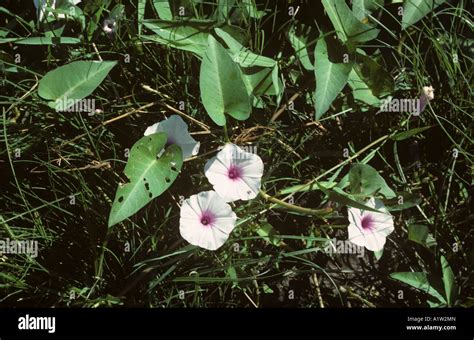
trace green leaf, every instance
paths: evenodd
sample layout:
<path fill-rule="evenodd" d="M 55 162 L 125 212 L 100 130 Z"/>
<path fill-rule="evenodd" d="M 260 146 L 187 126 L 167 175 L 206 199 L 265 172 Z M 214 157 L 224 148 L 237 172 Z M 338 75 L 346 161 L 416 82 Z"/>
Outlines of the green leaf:
<path fill-rule="evenodd" d="M 372 40 L 376 38 L 379 32 L 379 30 L 370 25 L 363 23 L 357 19 L 344 0 L 322 0 L 323 5 L 336 31 L 337 36 L 344 42 L 350 40 L 356 42 L 364 42 Z"/>
<path fill-rule="evenodd" d="M 411 130 L 398 133 L 395 135 L 391 137 L 391 139 L 396 141 L 400 141 L 404 140 L 421 133 L 433 127 L 434 126 L 428 126 L 424 127 L 418 128 L 411 129 Z"/>
<path fill-rule="evenodd" d="M 119 184 L 109 217 L 108 226 L 110 227 L 120 222 L 134 214 L 152 200 L 160 195 L 168 189 L 175 180 L 181 170 L 183 161 L 180 147 L 176 145 L 171 145 L 161 154 L 165 146 L 167 139 L 166 133 L 158 133 L 152 135 L 146 136 L 137 141 L 130 151 L 128 162 L 124 170 L 129 182 L 124 184 Z"/>
<path fill-rule="evenodd" d="M 276 103 L 277 101 L 277 105 L 280 105 L 282 99 L 284 94 L 284 85 L 280 77 L 280 72 L 278 64 L 277 64 L 273 67 L 272 74 L 272 78 L 273 84 L 277 98 Z"/>
<path fill-rule="evenodd" d="M 144 25 L 155 33 L 155 35 L 141 35 L 142 39 L 154 41 L 170 47 L 192 52 L 196 54 L 201 58 L 204 56 L 207 46 L 208 37 L 214 23 L 206 21 L 177 21 L 155 20 L 145 20 Z"/>
<path fill-rule="evenodd" d="M 246 120 L 250 115 L 252 107 L 249 95 L 246 86 L 244 82 L 242 73 L 239 67 L 233 60 L 221 44 L 211 35 L 208 37 L 208 45 L 205 56 L 202 62 L 200 72 L 200 86 L 202 102 L 212 120 L 219 126 L 224 126 L 226 123 L 225 113 L 238 120 Z"/>
<path fill-rule="evenodd" d="M 275 231 L 273 227 L 273 226 L 268 223 L 263 223 L 257 231 L 258 235 L 262 237 L 265 241 L 275 246 L 279 246 L 281 244 L 281 240 L 280 238 Z"/>
<path fill-rule="evenodd" d="M 380 107 L 381 103 L 382 103 L 380 99 L 375 96 L 372 91 L 367 85 L 359 76 L 354 69 L 349 73 L 348 84 L 352 88 L 353 94 L 355 100 L 363 102 L 371 106 Z"/>
<path fill-rule="evenodd" d="M 242 69 L 244 81 L 250 96 L 256 96 L 265 94 L 268 95 L 275 95 L 276 91 L 273 83 L 272 74 L 273 68 L 246 68 Z"/>
<path fill-rule="evenodd" d="M 398 196 L 398 197 L 391 200 L 390 201 L 387 205 L 388 212 L 389 211 L 399 211 L 411 208 L 416 206 L 420 204 L 421 203 L 421 199 L 419 195 L 408 193 L 403 193 L 403 194 Z M 398 202 L 400 198 L 401 195 L 402 200 L 403 200 L 400 205 L 399 202 Z"/>
<path fill-rule="evenodd" d="M 153 0 L 153 5 L 157 12 L 160 19 L 165 20 L 173 20 L 173 15 L 172 10 L 170 4 L 168 0 Z"/>
<path fill-rule="evenodd" d="M 314 64 L 311 58 L 312 56 L 309 51 L 308 40 L 308 34 L 302 35 L 298 35 L 294 27 L 292 27 L 288 34 L 290 42 L 298 57 L 302 65 L 306 70 L 310 71 L 314 70 Z"/>
<path fill-rule="evenodd" d="M 448 306 L 452 307 L 455 302 L 456 302 L 457 292 L 457 287 L 455 283 L 454 276 L 453 272 L 447 260 L 444 256 L 441 256 L 442 278 L 444 285 Z"/>
<path fill-rule="evenodd" d="M 360 78 L 367 86 L 375 97 L 380 97 L 391 94 L 394 89 L 394 83 L 393 79 L 389 73 L 379 64 L 370 57 L 366 55 L 363 50 L 358 49 L 356 55 L 356 61 L 354 65 L 354 70 Z"/>
<path fill-rule="evenodd" d="M 445 2 L 447 0 L 405 0 L 403 8 L 402 29 L 405 29 L 411 25 L 416 23 L 433 10 Z"/>
<path fill-rule="evenodd" d="M 256 5 L 255 0 L 243 0 L 242 2 L 242 6 L 243 6 L 250 17 L 256 19 L 261 19 L 265 14 L 265 12 L 264 11 L 260 11 L 258 10 Z"/>
<path fill-rule="evenodd" d="M 380 193 L 386 198 L 392 198 L 396 196 L 395 192 L 388 186 L 383 177 L 379 175 L 378 171 L 369 165 L 365 164 L 356 164 L 350 169 L 349 173 L 350 189 L 352 194 L 367 196 L 373 196 L 378 193 Z"/>
<path fill-rule="evenodd" d="M 427 247 L 426 243 L 429 232 L 429 230 L 427 226 L 423 225 L 409 224 L 408 227 L 408 239 L 412 241 L 422 245 L 425 247 Z"/>
<path fill-rule="evenodd" d="M 336 187 L 331 190 L 324 188 L 320 183 L 316 182 L 316 183 L 320 190 L 324 192 L 328 196 L 330 200 L 340 204 L 340 205 L 353 207 L 356 208 L 368 211 L 376 212 L 380 213 L 380 211 L 374 208 L 368 206 L 353 199 L 346 193 L 341 189 Z"/>
<path fill-rule="evenodd" d="M 273 67 L 276 63 L 276 61 L 270 58 L 260 55 L 254 53 L 244 46 L 235 38 L 228 32 L 220 28 L 215 28 L 215 31 L 218 37 L 222 39 L 225 44 L 227 45 L 229 54 L 230 54 L 233 60 L 243 67 L 252 67 L 256 66 L 265 67 Z"/>
<path fill-rule="evenodd" d="M 329 60 L 329 57 L 326 43 L 323 37 L 318 40 L 315 51 L 315 65 L 316 87 L 315 97 L 316 103 L 316 120 L 320 119 L 324 113 L 326 113 L 333 101 L 346 85 L 348 80 L 349 74 L 352 68 L 352 63 L 334 63 Z"/>
<path fill-rule="evenodd" d="M 397 272 L 390 274 L 390 277 L 394 279 L 409 285 L 434 297 L 443 303 L 446 303 L 446 301 L 442 295 L 429 284 L 428 278 L 426 274 L 422 272 Z"/>
<path fill-rule="evenodd" d="M 216 8 L 217 19 L 219 22 L 223 22 L 227 20 L 233 9 L 235 5 L 235 0 L 218 0 L 217 9 Z"/>
<path fill-rule="evenodd" d="M 274 292 L 267 284 L 263 284 L 262 287 L 263 292 L 266 294 L 273 294 Z"/>
<path fill-rule="evenodd" d="M 142 30 L 142 26 L 145 14 L 146 2 L 146 0 L 138 0 L 138 9 L 137 13 L 138 21 L 137 19 L 138 29 L 138 35 L 141 35 Z"/>
<path fill-rule="evenodd" d="M 352 9 L 355 16 L 355 17 L 361 21 L 363 21 L 367 20 L 369 15 L 373 13 L 375 11 L 383 7 L 384 3 L 384 0 L 352 0 Z"/>
<path fill-rule="evenodd" d="M 40 80 L 39 85 L 38 92 L 41 97 L 48 100 L 53 100 L 48 104 L 58 110 L 62 110 L 67 108 L 67 102 L 70 100 L 79 100 L 84 98 L 91 94 L 101 83 L 111 70 L 117 63 L 116 61 L 76 61 L 58 68 L 49 72 Z"/>
<path fill-rule="evenodd" d="M 84 7 L 84 11 L 90 18 L 90 19 L 87 31 L 88 39 L 91 41 L 94 33 L 100 25 L 100 21 L 102 17 L 103 12 L 110 6 L 111 0 L 103 0 L 101 1 L 87 1 Z"/>

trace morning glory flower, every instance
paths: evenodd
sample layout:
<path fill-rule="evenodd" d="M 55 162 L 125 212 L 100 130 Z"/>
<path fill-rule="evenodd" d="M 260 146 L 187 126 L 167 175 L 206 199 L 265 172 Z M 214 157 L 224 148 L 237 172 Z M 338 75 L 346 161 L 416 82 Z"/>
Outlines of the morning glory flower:
<path fill-rule="evenodd" d="M 209 181 L 213 186 L 215 191 L 228 202 L 239 200 L 249 200 L 255 198 L 260 190 L 261 182 L 264 166 L 260 157 L 252 153 L 246 152 L 237 146 L 229 143 L 225 145 L 223 149 L 214 157 L 207 162 L 205 166 L 205 174 Z"/>
<path fill-rule="evenodd" d="M 111 38 L 112 38 L 117 28 L 117 24 L 116 20 L 112 19 L 105 19 L 103 23 L 103 31 Z"/>
<path fill-rule="evenodd" d="M 156 133 L 160 132 L 164 132 L 168 135 L 167 141 L 167 145 L 175 144 L 181 147 L 183 159 L 187 159 L 195 155 L 199 152 L 200 143 L 195 140 L 188 132 L 188 125 L 184 121 L 179 115 L 172 115 L 172 116 L 147 128 L 144 134 L 146 136 Z"/>
<path fill-rule="evenodd" d="M 206 191 L 192 196 L 184 201 L 181 207 L 180 222 L 180 233 L 183 238 L 191 244 L 210 250 L 215 250 L 222 246 L 228 238 L 235 226 L 237 217 L 228 204 L 214 191 Z"/>
<path fill-rule="evenodd" d="M 380 199 L 371 198 L 366 204 L 366 205 L 379 211 L 379 213 L 351 207 L 348 208 L 348 218 L 350 223 L 348 227 L 349 241 L 359 246 L 363 246 L 371 251 L 379 251 L 383 249 L 388 235 L 394 231 L 394 224 L 393 219 Z"/>

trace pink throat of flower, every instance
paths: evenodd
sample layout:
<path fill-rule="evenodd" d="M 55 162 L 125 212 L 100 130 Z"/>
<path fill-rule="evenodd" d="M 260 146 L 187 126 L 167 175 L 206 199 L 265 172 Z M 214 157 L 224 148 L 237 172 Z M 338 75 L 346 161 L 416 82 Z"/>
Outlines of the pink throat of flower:
<path fill-rule="evenodd" d="M 374 225 L 373 224 L 373 220 L 371 216 L 369 215 L 363 215 L 361 219 L 361 226 L 364 231 L 370 231 L 372 230 Z"/>
<path fill-rule="evenodd" d="M 166 146 L 167 147 L 171 145 L 176 144 L 176 143 L 173 138 L 172 138 L 168 136 L 166 143 L 165 147 Z"/>
<path fill-rule="evenodd" d="M 240 169 L 236 166 L 232 164 L 228 170 L 228 178 L 235 181 L 236 180 L 240 179 L 242 174 L 241 173 L 241 169 Z"/>
<path fill-rule="evenodd" d="M 214 223 L 215 217 L 211 212 L 207 211 L 202 213 L 200 220 L 202 226 L 208 228 L 212 227 L 213 223 Z"/>

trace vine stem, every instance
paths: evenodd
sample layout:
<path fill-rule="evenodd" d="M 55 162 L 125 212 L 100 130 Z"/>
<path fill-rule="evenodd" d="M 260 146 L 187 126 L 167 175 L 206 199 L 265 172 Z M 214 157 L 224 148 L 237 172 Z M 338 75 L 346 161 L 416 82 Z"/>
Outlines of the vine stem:
<path fill-rule="evenodd" d="M 312 209 L 290 204 L 286 202 L 269 195 L 264 191 L 260 189 L 260 193 L 262 197 L 268 201 L 285 208 L 286 209 L 295 212 L 308 215 L 317 216 L 326 215 L 332 212 L 332 208 L 316 209 Z"/>
<path fill-rule="evenodd" d="M 228 134 L 227 124 L 226 123 L 223 127 L 224 131 L 225 139 L 227 143 L 230 143 L 231 142 Z"/>

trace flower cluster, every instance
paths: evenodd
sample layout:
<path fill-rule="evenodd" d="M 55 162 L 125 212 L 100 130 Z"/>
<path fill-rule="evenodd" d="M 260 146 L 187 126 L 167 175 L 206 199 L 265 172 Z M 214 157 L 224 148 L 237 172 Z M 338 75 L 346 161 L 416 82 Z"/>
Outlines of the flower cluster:
<path fill-rule="evenodd" d="M 216 250 L 224 244 L 236 225 L 237 217 L 229 203 L 240 200 L 245 201 L 255 198 L 259 194 L 264 167 L 262 160 L 258 155 L 244 151 L 236 145 L 228 143 L 218 152 L 216 156 L 208 160 L 204 168 L 204 173 L 214 190 L 201 192 L 190 197 L 183 201 L 181 207 L 179 227 L 181 236 L 191 244 L 210 250 Z M 348 227 L 349 241 L 359 246 L 363 246 L 371 251 L 381 251 L 385 244 L 386 238 L 394 229 L 393 219 L 380 199 L 372 198 L 365 205 L 378 211 L 363 210 L 351 207 L 348 208 L 348 218 L 350 223 Z M 183 159 L 188 159 L 198 154 L 200 145 L 189 133 L 187 125 L 179 115 L 173 115 L 165 120 L 157 123 L 147 128 L 144 134 L 149 135 L 164 131 L 167 135 L 167 145 L 176 144 L 182 149 Z"/>
<path fill-rule="evenodd" d="M 237 217 L 228 203 L 240 200 L 246 201 L 256 197 L 260 189 L 264 166 L 260 157 L 254 154 L 245 151 L 233 144 L 228 143 L 217 154 L 206 163 L 204 171 L 206 176 L 213 187 L 214 191 L 205 191 L 192 196 L 185 200 L 181 205 L 180 224 L 180 235 L 191 244 L 210 250 L 215 250 L 223 245 L 236 225 Z M 161 132 L 167 133 L 167 144 L 175 144 L 181 147 L 184 160 L 194 156 L 199 152 L 199 143 L 195 141 L 189 133 L 187 125 L 180 116 L 175 115 L 163 121 L 146 128 L 145 135 Z"/>

